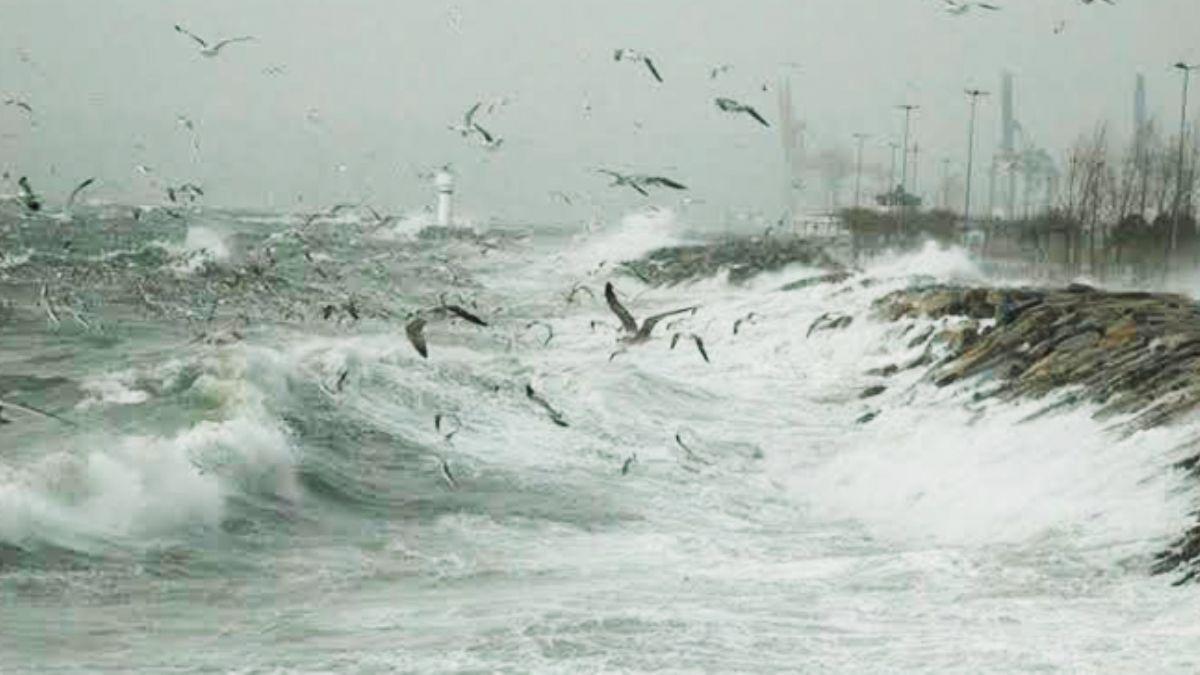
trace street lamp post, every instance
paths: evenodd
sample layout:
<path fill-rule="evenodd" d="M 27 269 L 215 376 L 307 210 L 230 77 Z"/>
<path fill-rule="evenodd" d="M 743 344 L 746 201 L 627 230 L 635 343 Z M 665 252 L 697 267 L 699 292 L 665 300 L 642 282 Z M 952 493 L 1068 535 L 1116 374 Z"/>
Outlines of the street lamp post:
<path fill-rule="evenodd" d="M 920 152 L 919 143 L 914 142 L 912 152 L 912 184 L 914 197 L 920 193 L 919 181 L 920 158 Z"/>
<path fill-rule="evenodd" d="M 906 210 L 905 199 L 907 192 L 908 158 L 908 147 L 911 112 L 920 106 L 908 104 L 898 105 L 897 108 L 903 110 L 905 115 L 904 122 L 903 146 L 901 176 L 900 213 L 900 229 L 903 234 L 904 228 L 904 223 Z"/>
<path fill-rule="evenodd" d="M 855 208 L 860 208 L 861 204 L 861 178 L 862 168 L 863 146 L 864 141 L 868 135 L 861 133 L 856 133 L 852 136 L 857 140 L 856 163 L 855 200 Z"/>
<path fill-rule="evenodd" d="M 1181 62 L 1174 64 L 1175 68 L 1181 70 L 1183 78 L 1182 88 L 1181 115 L 1177 162 L 1177 181 L 1174 205 L 1174 214 L 1170 238 L 1166 267 L 1170 266 L 1170 254 L 1177 250 L 1178 238 L 1178 231 L 1180 227 L 1182 200 L 1184 181 L 1183 167 L 1184 161 L 1184 150 L 1186 130 L 1186 116 L 1189 80 L 1191 71 L 1200 68 L 1200 65 L 1191 65 Z"/>
<path fill-rule="evenodd" d="M 900 147 L 898 143 L 893 141 L 888 143 L 891 153 L 889 175 L 888 193 L 893 195 L 897 185 L 895 181 L 896 165 L 896 152 Z"/>
<path fill-rule="evenodd" d="M 948 210 L 950 201 L 949 194 L 950 190 L 949 185 L 949 167 L 951 163 L 950 158 L 942 158 L 941 163 L 942 168 L 941 175 L 941 192 L 940 205 L 942 209 Z"/>
<path fill-rule="evenodd" d="M 970 113 L 968 135 L 968 147 L 964 204 L 964 241 L 969 230 L 971 212 L 970 203 L 972 182 L 974 135 L 978 97 L 988 95 L 988 92 L 977 89 L 969 89 L 965 91 L 970 98 Z"/>

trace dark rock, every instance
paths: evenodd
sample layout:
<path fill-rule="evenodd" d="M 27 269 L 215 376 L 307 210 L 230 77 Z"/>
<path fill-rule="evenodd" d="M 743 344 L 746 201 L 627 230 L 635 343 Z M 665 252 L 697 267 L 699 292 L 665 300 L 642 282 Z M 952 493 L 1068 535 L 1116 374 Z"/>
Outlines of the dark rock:
<path fill-rule="evenodd" d="M 818 276 L 797 280 L 784 285 L 779 289 L 782 291 L 791 291 L 805 288 L 820 284 L 831 283 L 840 283 L 850 277 L 850 272 L 840 271 Z"/>
<path fill-rule="evenodd" d="M 852 316 L 832 312 L 823 314 L 813 321 L 810 325 L 806 333 L 806 338 L 811 336 L 815 331 L 822 330 L 834 330 L 844 328 L 850 325 L 853 320 Z"/>
<path fill-rule="evenodd" d="M 933 326 L 928 326 L 916 336 L 910 340 L 907 346 L 911 349 L 916 347 L 926 342 L 934 332 Z"/>
<path fill-rule="evenodd" d="M 767 238 L 731 238 L 706 244 L 666 247 L 654 250 L 639 259 L 622 263 L 622 270 L 652 285 L 671 285 L 694 279 L 714 276 L 727 270 L 730 283 L 739 283 L 764 272 L 779 270 L 789 265 L 802 264 L 828 269 L 830 273 L 812 280 L 801 280 L 800 284 L 834 282 L 847 278 L 849 273 L 813 241 L 797 237 L 771 237 Z"/>
<path fill-rule="evenodd" d="M 865 373 L 868 375 L 885 377 L 889 377 L 895 374 L 899 371 L 899 367 L 893 363 L 885 366 L 877 368 L 870 369 Z"/>
<path fill-rule="evenodd" d="M 883 385 L 873 385 L 865 389 L 860 393 L 859 398 L 862 399 L 869 398 L 880 395 L 886 391 L 887 387 Z"/>
<path fill-rule="evenodd" d="M 1188 298 L 1172 294 L 1140 292 L 1112 293 L 1076 283 L 1062 290 L 1022 289 L 986 290 L 937 286 L 893 292 L 876 301 L 876 311 L 887 320 L 947 317 L 978 318 L 990 311 L 997 324 L 983 335 L 969 322 L 940 331 L 931 343 L 947 344 L 951 354 L 929 373 L 936 386 L 946 386 L 972 377 L 991 376 L 1000 381 L 987 395 L 1003 399 L 1040 398 L 1071 386 L 1070 393 L 1039 409 L 1032 417 L 1044 416 L 1085 401 L 1101 405 L 1095 417 L 1124 416 L 1119 429 L 1126 433 L 1168 424 L 1190 416 L 1200 409 L 1200 308 Z M 1177 584 L 1200 580 L 1200 523 L 1159 556 L 1151 571 L 1156 574 L 1179 573 Z M 1179 468 L 1200 475 L 1200 454 L 1179 463 Z M 902 366 L 906 368 L 928 366 L 932 358 L 929 347 L 919 358 Z M 920 336 L 907 344 L 913 348 L 929 336 Z"/>

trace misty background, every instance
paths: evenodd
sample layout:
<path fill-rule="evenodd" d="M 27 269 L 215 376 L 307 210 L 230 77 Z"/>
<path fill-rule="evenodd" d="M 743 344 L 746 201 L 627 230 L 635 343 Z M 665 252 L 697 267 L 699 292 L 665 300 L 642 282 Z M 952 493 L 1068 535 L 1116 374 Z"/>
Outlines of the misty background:
<path fill-rule="evenodd" d="M 916 104 L 910 143 L 919 147 L 919 191 L 931 194 L 945 158 L 951 172 L 961 174 L 966 160 L 967 86 L 992 91 L 979 108 L 975 181 L 977 190 L 999 139 L 999 81 L 1002 68 L 1014 73 L 1016 114 L 1027 136 L 1058 159 L 1076 138 L 1105 121 L 1116 138 L 1132 136 L 1134 76 L 1145 74 L 1150 114 L 1169 132 L 1178 124 L 1180 83 L 1171 63 L 1200 59 L 1196 43 L 1200 6 L 1195 0 L 1122 0 L 1115 5 L 1064 0 L 995 0 L 1004 9 L 949 16 L 939 0 L 764 0 L 748 3 L 708 0 L 511 1 L 329 2 L 315 0 L 177 1 L 0 0 L 0 95 L 29 102 L 32 116 L 14 106 L 0 107 L 0 170 L 27 176 L 51 203 L 60 203 L 80 179 L 97 176 L 90 200 L 159 204 L 162 183 L 197 182 L 206 188 L 205 205 L 302 211 L 359 199 L 389 210 L 419 209 L 433 200 L 426 172 L 449 162 L 456 171 L 462 210 L 477 219 L 572 221 L 612 209 L 679 202 L 679 195 L 658 193 L 646 200 L 628 188 L 610 189 L 596 168 L 669 175 L 689 186 L 690 220 L 717 220 L 748 212 L 779 214 L 785 170 L 779 132 L 716 109 L 712 98 L 724 95 L 755 106 L 775 124 L 780 78 L 789 77 L 809 156 L 854 153 L 853 133 L 866 133 L 864 194 L 883 191 L 892 143 L 901 141 L 903 118 L 896 104 Z M 505 143 L 491 152 L 449 130 L 473 103 L 505 97 L 510 103 L 478 118 Z M 228 46 L 215 59 L 201 56 L 191 41 L 171 28 L 176 22 L 211 40 L 249 34 L 257 40 Z M 652 57 L 666 81 L 658 85 L 639 64 L 613 61 L 616 47 L 637 48 Z M 805 185 L 801 201 L 811 209 L 825 207 L 825 195 L 816 183 Z M 572 206 L 550 197 L 552 190 L 577 195 Z M 734 67 L 714 80 L 709 70 L 724 63 Z M 179 115 L 193 121 L 194 133 L 179 123 Z"/>

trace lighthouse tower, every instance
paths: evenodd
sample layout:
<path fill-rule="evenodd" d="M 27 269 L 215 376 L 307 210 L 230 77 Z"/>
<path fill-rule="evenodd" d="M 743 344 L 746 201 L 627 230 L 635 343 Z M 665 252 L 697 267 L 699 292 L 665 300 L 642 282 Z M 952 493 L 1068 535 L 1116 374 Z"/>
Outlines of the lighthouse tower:
<path fill-rule="evenodd" d="M 437 173 L 434 181 L 438 196 L 437 211 L 437 222 L 440 227 L 451 227 L 453 219 L 453 207 L 454 177 L 448 170 L 442 170 Z"/>

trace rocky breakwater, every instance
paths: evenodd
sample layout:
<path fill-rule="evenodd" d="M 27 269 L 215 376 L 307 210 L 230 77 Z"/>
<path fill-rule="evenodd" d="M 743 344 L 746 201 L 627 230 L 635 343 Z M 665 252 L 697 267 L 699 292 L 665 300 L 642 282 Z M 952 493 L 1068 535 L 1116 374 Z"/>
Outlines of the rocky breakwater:
<path fill-rule="evenodd" d="M 927 348 L 922 359 L 890 368 L 890 373 L 904 367 L 929 366 L 928 378 L 939 387 L 973 377 L 981 387 L 976 398 L 1057 397 L 1044 411 L 1087 402 L 1097 406 L 1097 419 L 1125 416 L 1117 431 L 1124 434 L 1159 425 L 1175 423 L 1193 415 L 1200 405 L 1200 306 L 1187 296 L 1144 292 L 1108 292 L 1074 284 L 1061 290 L 968 288 L 940 286 L 894 292 L 876 301 L 876 310 L 886 320 L 948 319 L 941 330 L 927 328 L 911 340 L 914 347 L 925 341 Z M 1153 573 L 1179 573 L 1178 583 L 1200 580 L 1200 523 L 1158 556 Z M 1200 480 L 1200 452 L 1177 466 Z"/>
<path fill-rule="evenodd" d="M 670 285 L 727 272 L 729 281 L 737 284 L 761 273 L 779 270 L 791 265 L 801 264 L 825 270 L 844 279 L 847 275 L 842 266 L 823 249 L 811 241 L 802 237 L 755 237 L 729 238 L 710 243 L 664 247 L 654 250 L 637 260 L 624 262 L 620 268 L 650 285 Z"/>

